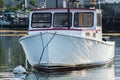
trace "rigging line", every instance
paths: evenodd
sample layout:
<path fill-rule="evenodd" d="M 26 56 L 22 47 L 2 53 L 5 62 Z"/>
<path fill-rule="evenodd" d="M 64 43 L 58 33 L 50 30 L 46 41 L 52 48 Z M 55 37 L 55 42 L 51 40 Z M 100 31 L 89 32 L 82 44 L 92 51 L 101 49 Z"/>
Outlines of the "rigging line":
<path fill-rule="evenodd" d="M 40 63 L 44 52 L 44 44 L 42 36 L 42 33 L 40 31 L 40 36 L 42 43 L 43 48 L 41 54 L 38 64 Z"/>
<path fill-rule="evenodd" d="M 44 45 L 42 35 L 41 33 L 40 33 L 43 46 L 42 52 L 40 56 L 40 58 L 38 64 L 41 62 L 43 55 L 44 52 L 46 48 L 53 39 L 56 33 L 56 31 L 45 46 Z"/>
<path fill-rule="evenodd" d="M 42 36 L 42 33 L 40 31 L 40 36 L 42 43 L 43 48 L 44 48 L 44 44 Z"/>

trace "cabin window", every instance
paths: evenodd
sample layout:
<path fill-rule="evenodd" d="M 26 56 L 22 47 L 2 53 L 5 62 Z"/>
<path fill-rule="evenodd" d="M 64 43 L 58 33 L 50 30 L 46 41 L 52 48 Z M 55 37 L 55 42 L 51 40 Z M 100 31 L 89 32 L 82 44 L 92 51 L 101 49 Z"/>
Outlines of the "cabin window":
<path fill-rule="evenodd" d="M 102 15 L 101 14 L 97 14 L 97 26 L 102 26 Z"/>
<path fill-rule="evenodd" d="M 75 12 L 74 19 L 74 26 L 77 27 L 92 27 L 93 25 L 93 21 L 94 17 L 92 12 L 77 12 L 76 14 Z"/>
<path fill-rule="evenodd" d="M 51 20 L 52 14 L 50 13 L 33 13 L 32 18 L 32 24 L 31 24 L 33 28 L 47 28 L 51 26 Z"/>
<path fill-rule="evenodd" d="M 53 23 L 54 27 L 70 27 L 72 22 L 72 13 L 70 13 L 70 25 L 68 25 L 68 13 L 55 13 L 54 15 L 54 19 Z"/>

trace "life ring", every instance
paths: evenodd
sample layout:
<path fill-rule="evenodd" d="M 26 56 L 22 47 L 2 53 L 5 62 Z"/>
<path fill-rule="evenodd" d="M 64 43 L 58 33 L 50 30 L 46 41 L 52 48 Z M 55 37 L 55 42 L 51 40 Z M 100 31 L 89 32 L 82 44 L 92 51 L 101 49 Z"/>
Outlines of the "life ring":
<path fill-rule="evenodd" d="M 5 17 L 2 19 L 6 21 L 7 19 L 7 17 Z"/>

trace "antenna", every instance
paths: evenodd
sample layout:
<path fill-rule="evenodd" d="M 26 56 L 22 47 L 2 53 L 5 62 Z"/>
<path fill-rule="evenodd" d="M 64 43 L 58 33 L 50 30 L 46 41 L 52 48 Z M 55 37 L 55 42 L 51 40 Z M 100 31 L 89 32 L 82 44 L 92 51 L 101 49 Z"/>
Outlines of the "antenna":
<path fill-rule="evenodd" d="M 27 7 L 27 0 L 25 0 L 25 10 Z"/>
<path fill-rule="evenodd" d="M 46 0 L 44 0 L 44 4 L 45 3 L 44 5 L 46 9 Z"/>

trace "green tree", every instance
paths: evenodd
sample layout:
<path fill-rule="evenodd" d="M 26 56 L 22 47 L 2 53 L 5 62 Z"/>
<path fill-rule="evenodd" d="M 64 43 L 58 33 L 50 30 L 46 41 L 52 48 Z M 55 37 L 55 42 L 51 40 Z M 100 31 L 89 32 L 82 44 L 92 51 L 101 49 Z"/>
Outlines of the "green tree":
<path fill-rule="evenodd" d="M 14 2 L 16 0 L 11 0 L 11 2 Z"/>
<path fill-rule="evenodd" d="M 4 8 L 4 0 L 0 0 L 0 8 Z"/>
<path fill-rule="evenodd" d="M 29 2 L 31 5 L 35 5 L 35 0 L 29 0 Z"/>

